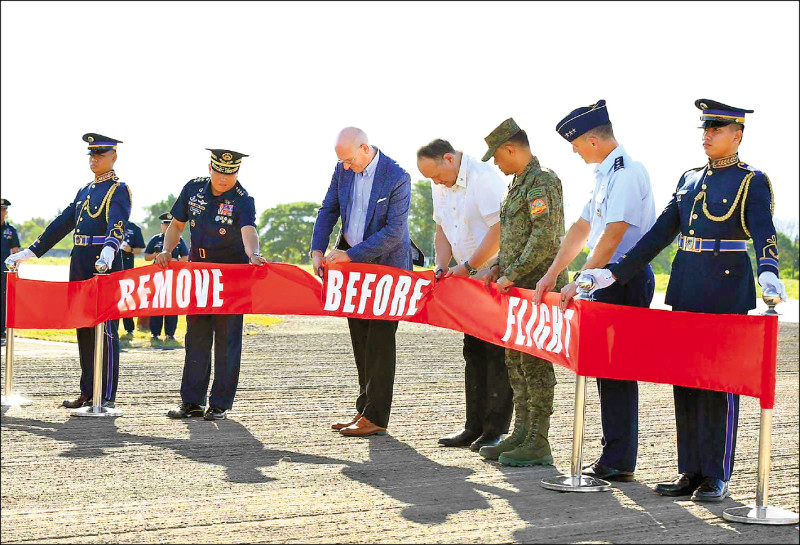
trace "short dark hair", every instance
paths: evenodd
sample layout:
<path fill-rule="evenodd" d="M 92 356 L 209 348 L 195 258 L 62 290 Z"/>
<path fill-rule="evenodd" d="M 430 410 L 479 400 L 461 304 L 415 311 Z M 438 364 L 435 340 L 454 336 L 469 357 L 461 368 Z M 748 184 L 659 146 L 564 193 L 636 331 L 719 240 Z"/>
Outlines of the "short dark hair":
<path fill-rule="evenodd" d="M 524 148 L 530 148 L 529 140 L 525 131 L 521 129 L 516 133 L 512 137 L 508 139 L 506 143 L 509 143 L 520 146 Z"/>
<path fill-rule="evenodd" d="M 601 125 L 589 130 L 585 134 L 586 137 L 595 137 L 602 140 L 606 140 L 614 138 L 612 123 L 608 121 L 608 123 Z"/>
<path fill-rule="evenodd" d="M 417 159 L 426 158 L 441 161 L 443 157 L 446 153 L 454 154 L 455 150 L 451 144 L 447 141 L 442 139 L 436 139 L 417 150 Z"/>

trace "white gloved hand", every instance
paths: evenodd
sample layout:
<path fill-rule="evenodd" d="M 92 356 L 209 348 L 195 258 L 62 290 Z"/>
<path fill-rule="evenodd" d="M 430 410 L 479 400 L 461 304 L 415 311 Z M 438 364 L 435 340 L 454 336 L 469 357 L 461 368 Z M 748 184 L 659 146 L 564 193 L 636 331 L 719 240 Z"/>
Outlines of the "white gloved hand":
<path fill-rule="evenodd" d="M 95 266 L 96 270 L 100 273 L 105 273 L 111 268 L 114 258 L 115 251 L 112 247 L 108 246 L 104 246 L 101 252 L 100 258 L 96 261 Z"/>
<path fill-rule="evenodd" d="M 582 271 L 577 281 L 579 286 L 579 291 L 583 294 L 588 296 L 594 293 L 596 291 L 608 287 L 616 281 L 610 270 L 602 268 L 596 269 L 589 269 Z M 584 291 L 584 289 L 579 285 L 588 281 L 591 281 L 592 287 L 588 291 Z"/>
<path fill-rule="evenodd" d="M 19 264 L 26 260 L 37 256 L 28 248 L 27 248 L 9 256 L 5 261 L 6 266 L 11 270 L 16 270 Z"/>
<path fill-rule="evenodd" d="M 782 302 L 785 302 L 789 299 L 784 285 L 774 273 L 769 271 L 766 271 L 759 274 L 758 281 L 762 289 L 762 293 L 771 291 L 775 292 L 779 295 Z"/>

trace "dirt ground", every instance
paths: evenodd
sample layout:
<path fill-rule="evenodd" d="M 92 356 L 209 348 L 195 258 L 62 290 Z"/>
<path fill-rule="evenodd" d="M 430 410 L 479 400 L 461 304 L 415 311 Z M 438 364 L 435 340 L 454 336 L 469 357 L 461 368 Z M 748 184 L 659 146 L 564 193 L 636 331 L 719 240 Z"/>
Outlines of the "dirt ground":
<path fill-rule="evenodd" d="M 569 470 L 572 431 L 574 376 L 557 367 L 556 408 L 550 432 L 556 468 L 509 468 L 485 461 L 467 449 L 439 448 L 437 438 L 461 428 L 464 412 L 461 334 L 403 322 L 398 330 L 398 361 L 393 409 L 388 436 L 363 439 L 342 437 L 330 431 L 331 422 L 352 416 L 357 382 L 346 322 L 337 318 L 287 317 L 287 321 L 245 338 L 239 390 L 227 422 L 171 421 L 165 412 L 178 403 L 183 350 L 132 349 L 123 352 L 117 406 L 125 415 L 115 419 L 72 419 L 60 401 L 76 396 L 78 378 L 77 345 L 17 340 L 15 387 L 36 403 L 2 413 L 2 542 L 519 542 L 798 543 L 798 526 L 757 526 L 729 523 L 720 518 L 724 508 L 754 503 L 759 421 L 758 401 L 743 397 L 731 498 L 715 505 L 657 496 L 652 487 L 676 474 L 676 446 L 671 386 L 641 383 L 639 457 L 635 483 L 617 483 L 611 492 L 578 494 L 553 492 L 540 487 L 540 480 Z M 781 324 L 769 504 L 798 512 L 800 487 L 798 472 L 798 324 Z M 589 380 L 584 460 L 593 460 L 600 452 L 599 404 L 594 380 Z"/>

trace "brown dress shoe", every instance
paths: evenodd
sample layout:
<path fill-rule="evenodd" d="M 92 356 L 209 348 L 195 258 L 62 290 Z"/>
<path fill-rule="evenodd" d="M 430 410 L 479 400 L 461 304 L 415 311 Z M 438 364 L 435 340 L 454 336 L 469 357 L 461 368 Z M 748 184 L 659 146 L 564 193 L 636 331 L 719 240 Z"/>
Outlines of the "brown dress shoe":
<path fill-rule="evenodd" d="M 339 431 L 343 429 L 356 423 L 361 417 L 361 415 L 359 412 L 351 421 L 347 422 L 341 422 L 332 424 L 331 429 L 335 431 Z"/>
<path fill-rule="evenodd" d="M 367 418 L 362 416 L 353 424 L 340 430 L 340 433 L 345 436 L 360 437 L 364 437 L 372 435 L 386 435 L 386 428 L 380 427 L 370 422 Z"/>
<path fill-rule="evenodd" d="M 63 401 L 62 406 L 71 409 L 83 407 L 92 405 L 91 397 L 81 395 L 73 401 L 67 400 Z"/>

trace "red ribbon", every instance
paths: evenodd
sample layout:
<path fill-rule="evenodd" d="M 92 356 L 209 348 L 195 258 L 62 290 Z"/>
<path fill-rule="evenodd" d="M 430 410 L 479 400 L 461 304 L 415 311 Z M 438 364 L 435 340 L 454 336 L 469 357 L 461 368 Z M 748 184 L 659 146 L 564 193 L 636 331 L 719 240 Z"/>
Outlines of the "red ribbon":
<path fill-rule="evenodd" d="M 14 274 L 8 274 L 7 326 L 20 329 L 89 327 L 106 320 L 140 316 L 188 314 L 274 314 L 323 315 L 417 322 L 463 332 L 490 342 L 537 356 L 586 376 L 662 383 L 730 392 L 760 398 L 762 409 L 774 407 L 778 324 L 777 317 L 707 314 L 644 309 L 577 300 L 562 314 L 558 308 L 558 294 L 546 294 L 539 306 L 533 304 L 533 291 L 514 287 L 501 295 L 493 284 L 489 289 L 474 279 L 450 277 L 435 283 L 432 271 L 414 272 L 383 266 L 352 263 L 327 267 L 324 283 L 295 265 L 269 263 L 263 266 L 171 262 L 168 270 L 152 265 L 96 277 L 82 282 L 48 282 L 20 279 Z"/>

